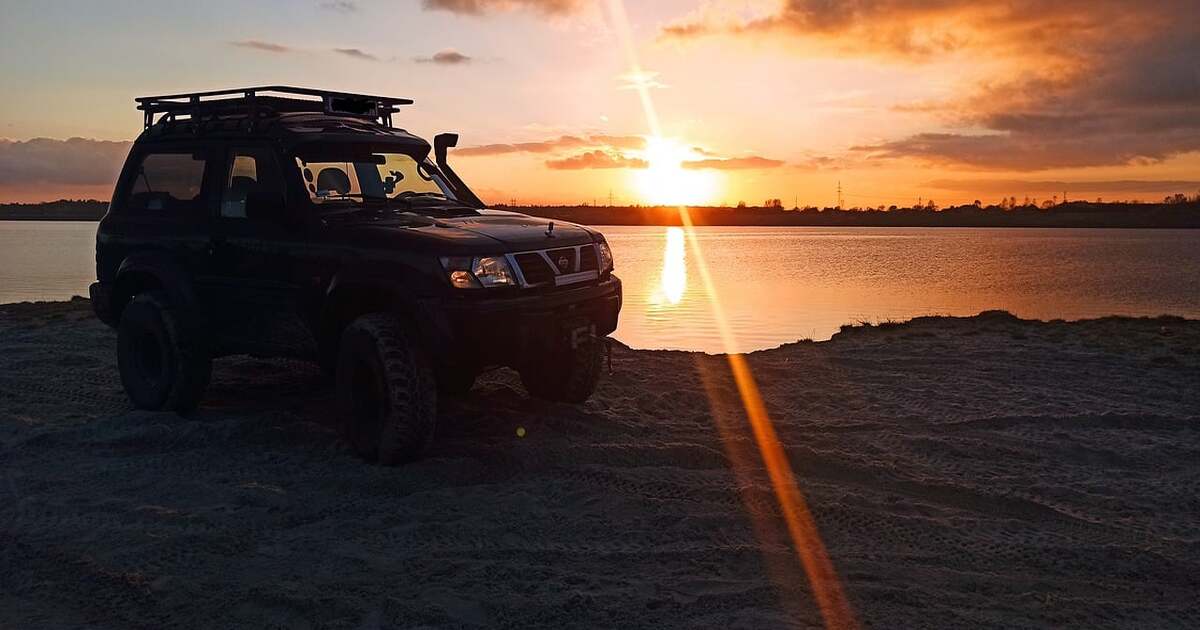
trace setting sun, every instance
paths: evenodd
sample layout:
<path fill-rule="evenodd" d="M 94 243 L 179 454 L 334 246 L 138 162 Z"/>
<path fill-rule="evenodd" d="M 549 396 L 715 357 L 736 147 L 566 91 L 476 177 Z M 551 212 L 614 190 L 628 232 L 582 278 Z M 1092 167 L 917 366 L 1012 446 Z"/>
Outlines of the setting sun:
<path fill-rule="evenodd" d="M 648 167 L 634 172 L 633 177 L 634 187 L 642 203 L 657 205 L 707 205 L 715 203 L 720 187 L 719 174 L 714 171 L 685 168 L 685 162 L 698 160 L 703 157 L 700 152 L 674 139 L 654 136 L 647 139 L 644 154 Z"/>

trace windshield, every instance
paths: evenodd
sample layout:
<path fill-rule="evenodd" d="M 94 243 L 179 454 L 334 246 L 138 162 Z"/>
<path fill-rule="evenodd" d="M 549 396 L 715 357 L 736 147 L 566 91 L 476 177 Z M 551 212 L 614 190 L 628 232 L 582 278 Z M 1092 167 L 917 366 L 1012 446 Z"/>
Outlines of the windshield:
<path fill-rule="evenodd" d="M 436 167 L 427 160 L 404 153 L 354 151 L 348 148 L 339 156 L 337 151 L 326 152 L 309 160 L 300 155 L 295 158 L 297 165 L 301 169 L 310 198 L 315 204 L 342 203 L 369 200 L 384 201 L 404 198 L 421 197 L 454 201 L 455 197 L 449 187 L 444 184 Z"/>

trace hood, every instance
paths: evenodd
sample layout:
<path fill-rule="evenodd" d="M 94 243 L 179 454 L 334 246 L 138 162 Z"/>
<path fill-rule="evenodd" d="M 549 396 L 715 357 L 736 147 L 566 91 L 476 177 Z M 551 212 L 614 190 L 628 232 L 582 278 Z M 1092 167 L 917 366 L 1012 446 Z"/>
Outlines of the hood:
<path fill-rule="evenodd" d="M 482 253 L 509 253 L 586 244 L 595 240 L 594 231 L 570 222 L 555 221 L 553 230 L 548 229 L 552 220 L 504 211 L 483 210 L 469 216 L 457 217 L 420 217 L 392 208 L 381 208 L 324 219 L 339 233 L 349 231 L 357 236 L 332 238 L 376 239 L 380 245 L 395 244 L 398 238 L 407 249 L 436 252 L 442 255 Z"/>
<path fill-rule="evenodd" d="M 477 235 L 489 237 L 504 245 L 505 249 L 510 252 L 584 244 L 594 241 L 591 231 L 576 224 L 503 211 L 485 210 L 478 216 L 438 219 L 441 226 L 459 229 Z M 553 222 L 553 230 L 549 228 Z"/>

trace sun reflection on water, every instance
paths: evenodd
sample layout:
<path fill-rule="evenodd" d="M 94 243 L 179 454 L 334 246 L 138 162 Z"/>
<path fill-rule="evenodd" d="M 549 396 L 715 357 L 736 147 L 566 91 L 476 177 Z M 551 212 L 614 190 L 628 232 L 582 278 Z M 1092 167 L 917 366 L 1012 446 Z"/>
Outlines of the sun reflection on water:
<path fill-rule="evenodd" d="M 659 287 L 654 297 L 657 304 L 676 305 L 682 300 L 687 286 L 687 277 L 685 243 L 685 236 L 683 230 L 678 227 L 668 227 L 665 234 L 666 239 L 663 257 L 663 262 Z"/>

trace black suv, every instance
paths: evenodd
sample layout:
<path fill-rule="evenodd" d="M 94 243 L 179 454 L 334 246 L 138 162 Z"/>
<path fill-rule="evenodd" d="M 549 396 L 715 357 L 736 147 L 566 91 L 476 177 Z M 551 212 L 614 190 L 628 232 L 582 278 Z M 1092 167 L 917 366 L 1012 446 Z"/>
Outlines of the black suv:
<path fill-rule="evenodd" d="M 609 334 L 615 329 L 623 295 L 609 248 L 602 234 L 586 227 L 487 208 L 446 162 L 458 136 L 443 133 L 431 144 L 392 125 L 392 115 L 411 100 L 275 86 L 138 98 L 146 128 L 134 144 L 97 234 L 97 281 L 90 289 L 96 315 L 118 331 L 118 361 L 123 385 L 136 407 L 183 412 L 195 409 L 207 384 L 213 357 L 236 354 L 313 360 L 334 376 L 346 439 L 365 459 L 393 464 L 416 458 L 433 438 L 438 397 L 466 393 L 482 369 L 496 365 L 516 368 L 531 396 L 581 403 L 596 389 Z"/>

